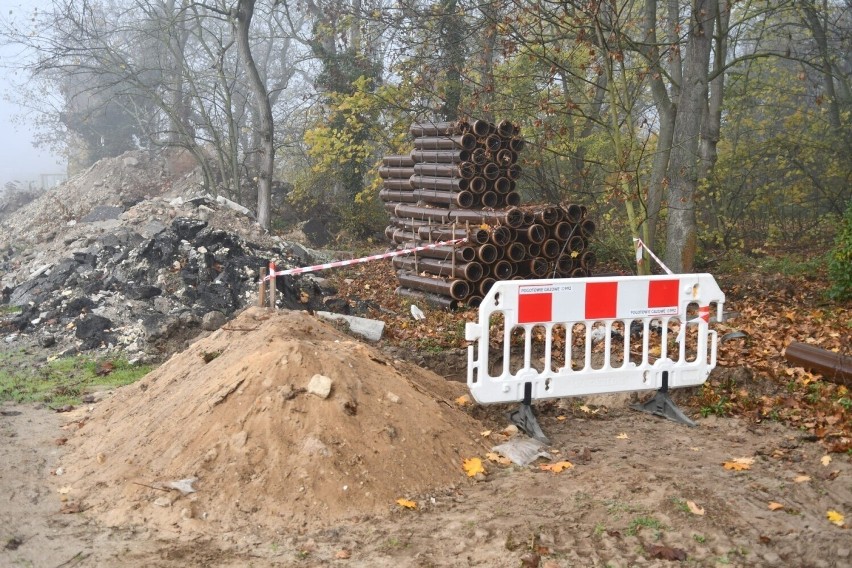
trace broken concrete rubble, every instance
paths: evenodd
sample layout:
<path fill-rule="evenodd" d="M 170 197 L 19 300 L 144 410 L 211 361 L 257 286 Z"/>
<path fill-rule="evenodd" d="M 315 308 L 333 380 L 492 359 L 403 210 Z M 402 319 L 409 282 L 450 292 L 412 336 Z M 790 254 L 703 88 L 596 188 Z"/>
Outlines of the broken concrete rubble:
<path fill-rule="evenodd" d="M 9 306 L 0 320 L 0 334 L 18 333 L 23 338 L 53 338 L 47 342 L 55 349 L 70 352 L 112 347 L 122 348 L 131 358 L 158 361 L 200 333 L 220 328 L 234 313 L 256 302 L 259 270 L 273 260 L 280 269 L 326 261 L 312 250 L 267 234 L 247 215 L 248 210 L 225 197 L 211 197 L 190 181 L 169 179 L 155 161 L 142 152 L 121 157 L 103 160 L 74 179 L 16 210 L 3 209 L 0 225 L 0 301 Z M 296 309 L 335 309 L 322 301 L 335 292 L 324 280 L 306 275 L 276 279 L 279 307 Z M 343 301 L 338 308 L 348 310 L 348 303 Z"/>

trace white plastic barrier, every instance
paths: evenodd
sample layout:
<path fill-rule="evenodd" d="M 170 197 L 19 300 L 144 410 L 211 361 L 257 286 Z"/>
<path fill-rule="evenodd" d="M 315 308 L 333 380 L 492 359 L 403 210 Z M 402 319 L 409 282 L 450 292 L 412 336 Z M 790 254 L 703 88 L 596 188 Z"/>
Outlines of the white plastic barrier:
<path fill-rule="evenodd" d="M 474 399 L 481 404 L 509 402 L 699 385 L 703 383 L 716 363 L 717 335 L 709 326 L 711 304 L 716 304 L 717 316 L 721 322 L 725 297 L 711 274 L 677 274 L 672 275 L 497 281 L 479 306 L 479 321 L 466 324 L 466 340 L 476 342 L 468 348 L 468 385 Z M 554 339 L 558 339 L 559 349 L 554 351 Z"/>

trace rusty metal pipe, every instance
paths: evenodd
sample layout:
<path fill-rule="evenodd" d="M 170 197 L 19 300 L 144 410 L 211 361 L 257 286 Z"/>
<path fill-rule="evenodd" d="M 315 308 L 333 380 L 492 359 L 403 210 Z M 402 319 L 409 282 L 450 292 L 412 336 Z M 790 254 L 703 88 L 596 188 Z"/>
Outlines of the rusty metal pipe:
<path fill-rule="evenodd" d="M 412 191 L 399 190 L 381 189 L 379 193 L 380 199 L 387 202 L 391 201 L 396 202 L 413 203 L 417 203 L 417 198 Z"/>
<path fill-rule="evenodd" d="M 560 253 L 561 247 L 558 241 L 554 239 L 546 239 L 542 244 L 542 249 L 541 249 L 543 256 L 549 259 L 553 259 L 557 257 Z"/>
<path fill-rule="evenodd" d="M 566 241 L 570 238 L 575 231 L 576 225 L 565 221 L 561 221 L 554 226 L 553 233 L 556 238 L 561 241 Z"/>
<path fill-rule="evenodd" d="M 422 301 L 428 304 L 439 307 L 444 309 L 453 310 L 457 309 L 458 305 L 458 301 L 443 295 L 430 293 L 403 287 L 399 287 L 395 290 L 395 294 L 401 296 L 415 300 Z"/>
<path fill-rule="evenodd" d="M 407 272 L 397 272 L 397 277 L 401 284 L 410 288 L 449 296 L 457 300 L 461 300 L 468 296 L 470 289 L 469 284 L 464 280 L 439 277 L 428 277 L 420 276 Z"/>
<path fill-rule="evenodd" d="M 497 154 L 496 159 L 497 163 L 503 167 L 507 167 L 512 164 L 516 163 L 518 158 L 518 154 L 510 149 L 501 149 Z"/>
<path fill-rule="evenodd" d="M 512 181 L 505 177 L 500 177 L 495 180 L 494 179 L 493 188 L 495 192 L 501 195 L 506 195 L 510 193 L 512 188 Z"/>
<path fill-rule="evenodd" d="M 420 220 L 395 217 L 392 216 L 390 219 L 395 226 L 404 228 L 404 229 L 416 232 L 420 227 L 428 225 L 428 221 L 424 221 Z"/>
<path fill-rule="evenodd" d="M 416 150 L 449 150 L 458 149 L 473 150 L 477 145 L 477 141 L 475 135 L 468 133 L 460 135 L 452 136 L 420 137 L 414 139 L 413 145 Z"/>
<path fill-rule="evenodd" d="M 792 342 L 785 348 L 784 357 L 791 363 L 822 374 L 824 378 L 834 383 L 843 385 L 852 389 L 852 356 L 828 351 L 818 347 L 799 342 Z"/>
<path fill-rule="evenodd" d="M 440 276 L 464 279 L 471 283 L 479 281 L 483 276 L 483 269 L 482 265 L 476 262 L 464 263 L 457 263 L 431 258 L 394 257 L 391 262 L 395 268 L 415 272 L 421 271 Z"/>
<path fill-rule="evenodd" d="M 423 225 L 418 228 L 418 235 L 422 240 L 435 241 L 439 241 L 464 238 L 467 238 L 470 244 L 483 244 L 489 241 L 489 232 L 484 229 L 478 228 L 469 228 L 471 229 L 446 227 L 447 226 L 437 227 L 429 225 Z"/>
<path fill-rule="evenodd" d="M 491 265 L 497 260 L 498 254 L 498 249 L 492 244 L 487 243 L 480 246 L 476 251 L 476 255 L 479 260 L 483 263 L 487 265 Z"/>
<path fill-rule="evenodd" d="M 506 249 L 506 254 L 507 258 L 513 262 L 519 262 L 523 260 L 526 255 L 526 248 L 522 243 L 516 242 L 512 242 Z"/>
<path fill-rule="evenodd" d="M 481 166 L 485 164 L 488 160 L 488 154 L 484 148 L 477 148 L 472 151 L 471 155 L 471 159 L 474 164 Z"/>
<path fill-rule="evenodd" d="M 489 208 L 493 208 L 498 206 L 500 199 L 497 193 L 492 191 L 486 191 L 480 195 L 480 204 L 484 207 Z"/>
<path fill-rule="evenodd" d="M 487 151 L 493 154 L 497 152 L 501 149 L 502 145 L 502 140 L 500 136 L 496 134 L 490 134 L 480 141 L 480 142 Z"/>
<path fill-rule="evenodd" d="M 382 163 L 384 166 L 395 167 L 412 167 L 414 164 L 414 162 L 410 155 L 387 155 L 382 158 Z"/>
<path fill-rule="evenodd" d="M 447 177 L 451 178 L 456 177 L 470 179 L 476 175 L 476 166 L 471 162 L 462 162 L 455 164 L 427 163 L 419 163 L 415 164 L 411 175 L 429 176 L 436 177 Z"/>
<path fill-rule="evenodd" d="M 469 296 L 466 301 L 466 305 L 470 308 L 477 308 L 480 306 L 483 299 L 483 296 L 473 294 Z"/>
<path fill-rule="evenodd" d="M 580 206 L 576 204 L 562 205 L 566 215 L 566 221 L 573 224 L 578 224 L 582 219 L 582 210 Z"/>
<path fill-rule="evenodd" d="M 519 193 L 513 191 L 503 196 L 503 200 L 506 207 L 518 207 L 521 203 L 521 198 Z"/>
<path fill-rule="evenodd" d="M 589 219 L 584 219 L 580 225 L 580 229 L 582 236 L 587 238 L 593 235 L 596 229 L 596 225 L 595 222 Z"/>
<path fill-rule="evenodd" d="M 526 227 L 517 230 L 516 240 L 525 243 L 531 243 L 540 244 L 544 242 L 548 234 L 547 229 L 542 225 L 534 223 Z"/>
<path fill-rule="evenodd" d="M 408 178 L 396 178 L 384 179 L 382 183 L 382 188 L 390 190 L 411 190 L 410 177 Z"/>
<path fill-rule="evenodd" d="M 503 169 L 504 176 L 513 181 L 519 179 L 522 172 L 522 167 L 516 164 L 511 164 Z"/>
<path fill-rule="evenodd" d="M 453 205 L 464 208 L 469 208 L 474 204 L 475 200 L 474 194 L 468 191 L 460 191 L 456 192 L 431 189 L 414 189 L 411 193 L 415 196 L 416 200 L 432 204 Z"/>
<path fill-rule="evenodd" d="M 409 129 L 409 133 L 414 137 L 425 137 L 436 136 L 457 135 L 464 134 L 470 130 L 470 124 L 465 120 L 461 119 L 456 121 L 427 122 L 413 123 Z"/>
<path fill-rule="evenodd" d="M 490 238 L 491 242 L 497 246 L 502 247 L 511 242 L 513 236 L 512 232 L 508 227 L 498 226 L 491 229 Z"/>
<path fill-rule="evenodd" d="M 515 133 L 516 126 L 508 120 L 501 120 L 497 125 L 497 131 L 500 136 L 504 138 L 508 138 L 512 137 Z"/>
<path fill-rule="evenodd" d="M 484 296 L 486 295 L 491 288 L 496 283 L 496 279 L 489 277 L 487 277 L 479 282 L 479 293 Z"/>
<path fill-rule="evenodd" d="M 471 157 L 471 152 L 465 149 L 449 150 L 420 150 L 414 149 L 410 154 L 412 160 L 416 163 L 428 162 L 429 163 L 457 163 L 470 161 Z"/>
<path fill-rule="evenodd" d="M 470 185 L 469 190 L 476 194 L 480 194 L 486 191 L 488 183 L 483 177 L 475 177 L 470 180 Z"/>
<path fill-rule="evenodd" d="M 536 211 L 535 215 L 537 222 L 549 227 L 555 225 L 558 221 L 559 216 L 557 212 L 558 210 L 556 207 L 548 206 Z"/>
<path fill-rule="evenodd" d="M 561 255 L 557 260 L 557 270 L 560 275 L 568 276 L 575 267 L 573 259 L 568 255 Z"/>
<path fill-rule="evenodd" d="M 418 234 L 391 226 L 390 226 L 385 229 L 385 237 L 398 244 L 414 243 L 417 244 L 421 242 L 418 238 Z"/>
<path fill-rule="evenodd" d="M 512 264 L 508 261 L 504 260 L 500 260 L 491 266 L 491 274 L 498 280 L 505 280 L 512 276 Z"/>
<path fill-rule="evenodd" d="M 478 137 L 482 137 L 486 136 L 491 133 L 496 131 L 496 126 L 488 121 L 484 120 L 475 120 L 471 125 L 471 131 Z"/>
<path fill-rule="evenodd" d="M 586 244 L 583 238 L 578 235 L 573 235 L 567 242 L 567 250 L 573 253 L 580 253 L 584 251 Z"/>
<path fill-rule="evenodd" d="M 487 180 L 492 181 L 497 179 L 500 173 L 500 169 L 497 164 L 492 162 L 488 162 L 482 166 L 481 172 L 483 177 Z"/>
<path fill-rule="evenodd" d="M 504 224 L 514 229 L 521 227 L 523 220 L 523 214 L 517 207 L 511 207 L 506 209 L 497 211 L 454 210 L 449 212 L 449 218 L 461 222 L 467 221 L 472 223 L 493 225 Z M 403 208 L 408 206 L 400 205 L 399 208 Z"/>
<path fill-rule="evenodd" d="M 379 176 L 383 179 L 396 178 L 409 178 L 415 173 L 413 167 L 380 166 L 378 169 Z"/>
<path fill-rule="evenodd" d="M 409 218 L 434 221 L 443 224 L 451 223 L 452 221 L 449 215 L 450 211 L 442 208 L 431 208 L 415 205 L 405 204 L 401 203 L 396 208 L 393 214 L 398 217 Z"/>
<path fill-rule="evenodd" d="M 447 191 L 464 191 L 468 190 L 470 182 L 464 178 L 456 178 L 440 177 L 416 175 L 412 175 L 410 179 L 411 187 L 415 189 L 423 189 Z"/>
<path fill-rule="evenodd" d="M 541 244 L 537 243 L 530 243 L 525 246 L 526 252 L 528 257 L 533 258 L 538 257 L 541 253 Z"/>
<path fill-rule="evenodd" d="M 475 260 L 477 256 L 477 250 L 470 246 L 461 246 L 443 245 L 417 252 L 418 256 L 448 260 L 454 257 L 459 261 L 464 262 L 470 262 Z M 406 244 L 403 248 L 408 249 L 415 248 L 415 244 Z"/>
<path fill-rule="evenodd" d="M 517 137 L 512 137 L 509 141 L 509 148 L 517 154 L 521 152 L 525 146 L 525 142 L 523 138 Z"/>

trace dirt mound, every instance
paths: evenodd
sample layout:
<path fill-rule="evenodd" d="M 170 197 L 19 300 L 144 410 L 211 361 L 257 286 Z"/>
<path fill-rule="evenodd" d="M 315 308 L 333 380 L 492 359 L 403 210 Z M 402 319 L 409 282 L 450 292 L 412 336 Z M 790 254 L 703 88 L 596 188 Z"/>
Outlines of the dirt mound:
<path fill-rule="evenodd" d="M 449 383 L 425 370 L 391 361 L 372 347 L 359 343 L 304 312 L 272 312 L 251 307 L 224 327 L 174 357 L 137 384 L 126 387 L 82 417 L 84 423 L 68 443 L 71 451 L 63 458 L 64 475 L 59 480 L 69 500 L 89 510 L 112 526 L 151 522 L 191 531 L 228 531 L 249 527 L 254 530 L 317 525 L 341 518 L 387 511 L 398 498 L 420 495 L 463 482 L 462 459 L 482 453 L 478 424 L 447 400 L 464 386 Z M 332 379 L 331 391 L 326 399 L 307 390 L 316 374 Z M 197 477 L 190 495 L 167 489 L 168 482 Z"/>

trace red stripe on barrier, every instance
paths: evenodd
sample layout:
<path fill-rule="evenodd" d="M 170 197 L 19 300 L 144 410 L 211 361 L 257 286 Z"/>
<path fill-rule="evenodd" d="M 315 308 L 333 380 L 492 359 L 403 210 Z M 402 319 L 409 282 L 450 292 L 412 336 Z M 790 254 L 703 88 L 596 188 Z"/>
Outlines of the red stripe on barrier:
<path fill-rule="evenodd" d="M 674 307 L 678 306 L 679 290 L 679 280 L 676 279 L 672 280 L 653 280 L 649 282 L 648 295 L 648 308 L 659 308 Z"/>
<path fill-rule="evenodd" d="M 553 293 L 535 293 L 533 294 L 522 294 L 518 296 L 518 323 L 551 322 L 553 317 L 552 312 L 552 305 Z"/>
<path fill-rule="evenodd" d="M 618 282 L 588 282 L 586 285 L 585 308 L 585 319 L 599 319 L 616 318 L 617 309 Z"/>

